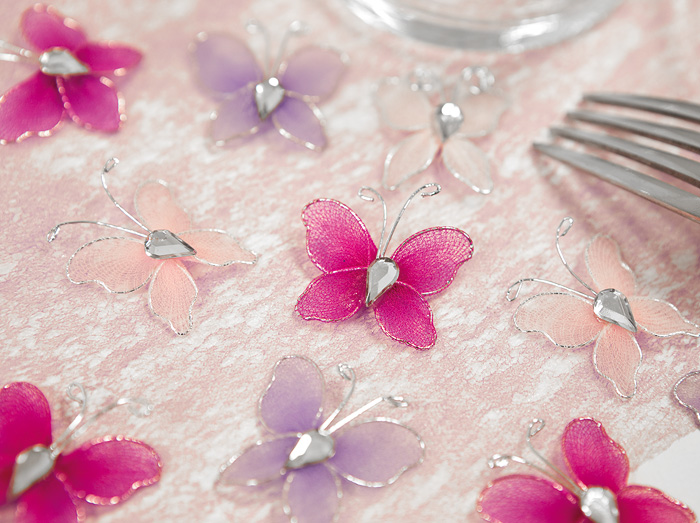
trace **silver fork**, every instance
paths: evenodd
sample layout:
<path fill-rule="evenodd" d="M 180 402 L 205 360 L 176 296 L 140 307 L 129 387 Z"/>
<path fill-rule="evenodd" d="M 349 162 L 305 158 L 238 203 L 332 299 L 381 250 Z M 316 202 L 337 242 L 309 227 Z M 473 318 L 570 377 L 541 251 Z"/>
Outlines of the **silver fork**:
<path fill-rule="evenodd" d="M 557 145 L 535 142 L 534 148 L 551 157 L 592 174 L 600 178 L 660 205 L 700 224 L 700 197 L 694 194 L 630 168 L 616 164 L 589 154 L 571 150 Z M 564 138 L 619 154 L 667 173 L 687 183 L 700 187 L 700 163 L 691 159 L 614 136 L 592 132 L 576 128 L 555 126 L 550 129 L 553 136 Z M 622 116 L 585 111 L 574 111 L 566 114 L 569 119 L 633 133 L 676 146 L 700 154 L 700 131 Z M 584 95 L 586 101 L 632 108 L 678 118 L 700 124 L 700 105 L 683 101 L 627 94 L 607 93 L 593 93 Z"/>

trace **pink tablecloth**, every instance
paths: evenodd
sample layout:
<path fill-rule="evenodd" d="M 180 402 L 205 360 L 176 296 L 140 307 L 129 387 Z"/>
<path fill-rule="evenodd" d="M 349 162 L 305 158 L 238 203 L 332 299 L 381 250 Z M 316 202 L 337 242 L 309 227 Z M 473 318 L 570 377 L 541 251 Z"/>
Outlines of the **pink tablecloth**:
<path fill-rule="evenodd" d="M 255 418 L 255 405 L 275 361 L 287 354 L 303 354 L 317 361 L 329 383 L 328 407 L 338 404 L 342 385 L 332 366 L 345 361 L 355 368 L 360 381 L 351 405 L 358 407 L 381 393 L 400 392 L 412 399 L 409 410 L 376 409 L 378 413 L 395 416 L 419 432 L 427 444 L 426 461 L 387 489 L 346 486 L 340 521 L 473 521 L 477 493 L 495 475 L 484 460 L 494 452 L 522 452 L 525 425 L 537 415 L 550 424 L 539 444 L 549 456 L 558 456 L 558 438 L 567 421 L 582 414 L 597 417 L 627 450 L 634 468 L 695 428 L 689 415 L 673 403 L 669 391 L 679 375 L 698 367 L 697 339 L 638 337 L 644 355 L 636 398 L 621 401 L 592 367 L 592 347 L 559 350 L 537 335 L 517 332 L 511 319 L 516 305 L 505 301 L 504 290 L 516 279 L 535 275 L 574 285 L 554 253 L 553 232 L 564 215 L 578 220 L 563 245 L 576 271 L 584 272 L 583 250 L 590 235 L 601 231 L 616 237 L 645 294 L 670 301 L 694 321 L 700 321 L 700 229 L 689 221 L 583 174 L 540 161 L 529 146 L 588 90 L 620 90 L 700 100 L 698 1 L 635 0 L 627 2 L 599 27 L 566 43 L 520 55 L 483 54 L 438 48 L 371 30 L 350 16 L 339 2 L 321 3 L 313 0 L 121 2 L 57 2 L 57 7 L 83 24 L 91 38 L 133 42 L 146 54 L 139 68 L 119 82 L 127 101 L 128 122 L 117 135 L 89 133 L 69 123 L 53 137 L 0 148 L 0 381 L 28 380 L 43 389 L 53 407 L 56 432 L 71 419 L 63 393 L 68 382 L 81 381 L 99 406 L 120 395 L 147 397 L 156 407 L 151 417 L 141 420 L 119 411 L 104 417 L 89 434 L 124 433 L 148 442 L 160 452 L 165 467 L 162 481 L 119 507 L 91 512 L 100 521 L 282 521 L 279 491 L 220 493 L 213 488 L 219 464 L 264 433 Z M 473 238 L 476 252 L 447 291 L 430 299 L 439 338 L 434 348 L 423 353 L 388 340 L 369 313 L 335 325 L 303 321 L 294 312 L 295 299 L 318 272 L 305 255 L 305 232 L 298 214 L 305 203 L 320 196 L 340 199 L 355 208 L 378 237 L 380 210 L 354 196 L 361 185 L 379 186 L 384 156 L 401 135 L 382 129 L 370 97 L 372 83 L 384 76 L 405 74 L 418 63 L 454 73 L 467 65 L 488 64 L 513 101 L 495 133 L 479 142 L 495 166 L 495 192 L 481 197 L 434 170 L 419 179 L 443 182 L 443 194 L 411 205 L 397 231 L 397 240 L 430 225 L 452 225 L 465 229 Z M 262 20 L 278 35 L 294 17 L 304 19 L 313 28 L 309 40 L 329 43 L 349 53 L 352 64 L 337 94 L 322 106 L 329 123 L 330 148 L 320 155 L 301 149 L 270 132 L 238 148 L 214 148 L 206 136 L 208 114 L 215 104 L 195 84 L 187 47 L 199 31 L 223 30 L 242 35 L 244 22 L 253 16 Z M 170 181 L 197 225 L 226 229 L 261 256 L 258 265 L 193 271 L 201 292 L 194 309 L 195 328 L 187 337 L 177 337 L 149 311 L 145 292 L 114 296 L 95 285 L 73 286 L 65 276 L 65 262 L 80 245 L 103 234 L 96 227 L 67 227 L 52 245 L 44 237 L 54 224 L 67 219 L 97 219 L 126 223 L 100 189 L 98 171 L 109 156 L 119 156 L 122 165 L 109 176 L 113 194 L 127 206 L 139 182 L 156 177 Z M 19 44 L 18 19 L 29 2 L 4 2 L 0 6 L 0 37 Z M 0 87 L 3 91 L 29 73 L 23 66 L 0 63 Z M 391 216 L 396 213 L 407 194 L 405 190 L 387 196 Z M 11 518 L 11 509 L 3 508 L 0 518 Z"/>

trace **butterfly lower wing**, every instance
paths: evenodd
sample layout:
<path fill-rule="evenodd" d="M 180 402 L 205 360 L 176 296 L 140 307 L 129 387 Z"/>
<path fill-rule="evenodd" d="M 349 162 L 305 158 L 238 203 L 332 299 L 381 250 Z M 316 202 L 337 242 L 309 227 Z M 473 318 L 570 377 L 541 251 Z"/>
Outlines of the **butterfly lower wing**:
<path fill-rule="evenodd" d="M 282 136 L 309 149 L 319 151 L 326 147 L 327 141 L 322 113 L 313 103 L 305 100 L 301 96 L 294 93 L 287 92 L 282 100 L 270 117 L 274 126 Z"/>
<path fill-rule="evenodd" d="M 252 86 L 244 86 L 226 98 L 211 116 L 211 124 L 210 133 L 212 138 L 217 145 L 223 145 L 229 141 L 250 136 L 260 131 L 266 123 L 261 120 L 258 111 Z"/>
<path fill-rule="evenodd" d="M 656 336 L 663 337 L 684 334 L 694 336 L 700 336 L 700 327 L 686 319 L 682 316 L 676 307 L 669 303 L 661 300 L 635 296 L 627 297 L 636 323 L 645 330 Z"/>
<path fill-rule="evenodd" d="M 114 83 L 108 77 L 89 75 L 79 75 L 68 77 L 56 77 L 56 83 L 61 94 L 65 110 L 72 120 L 86 129 L 113 132 L 118 130 L 125 119 L 123 98 L 116 88 Z"/>
<path fill-rule="evenodd" d="M 224 231 L 209 229 L 203 229 L 199 230 L 191 230 L 177 234 L 179 238 L 195 249 L 196 252 L 195 259 L 207 265 L 222 267 L 237 263 L 251 264 L 256 262 L 257 257 L 254 253 L 242 248 L 234 238 Z"/>
<path fill-rule="evenodd" d="M 375 103 L 381 119 L 385 124 L 395 129 L 407 131 L 418 131 L 429 127 L 431 114 L 434 108 L 424 92 L 416 89 L 412 89 L 409 83 L 398 78 L 385 78 L 376 86 L 375 97 Z"/>
<path fill-rule="evenodd" d="M 76 523 L 84 521 L 85 515 L 83 508 L 79 506 L 77 500 L 69 491 L 66 486 L 55 474 L 51 473 L 44 479 L 38 482 L 25 492 L 18 498 L 16 514 L 20 517 L 15 520 L 24 523 L 45 523 L 49 522 Z"/>
<path fill-rule="evenodd" d="M 285 90 L 292 91 L 315 101 L 325 98 L 331 95 L 336 88 L 341 77 L 346 68 L 347 57 L 341 53 L 331 48 L 315 46 L 307 46 L 293 53 L 280 68 L 279 77 L 280 83 Z"/>
<path fill-rule="evenodd" d="M 85 444 L 74 451 L 61 456 L 56 466 L 56 470 L 73 496 L 97 505 L 112 505 L 124 501 L 140 488 L 152 485 L 159 481 L 162 467 L 158 454 L 149 446 L 139 441 L 120 436 L 109 436 Z"/>
<path fill-rule="evenodd" d="M 328 322 L 340 321 L 355 315 L 365 302 L 366 286 L 366 268 L 357 268 L 338 271 L 332 273 L 320 275 L 309 284 L 302 295 L 298 298 L 295 310 L 306 320 L 318 320 Z"/>
<path fill-rule="evenodd" d="M 440 145 L 432 130 L 423 130 L 415 133 L 403 139 L 390 150 L 385 160 L 382 184 L 386 189 L 395 190 L 399 185 L 428 168 L 432 164 Z"/>
<path fill-rule="evenodd" d="M 473 242 L 467 233 L 452 227 L 435 227 L 419 231 L 407 239 L 398 247 L 391 257 L 399 267 L 399 275 L 398 280 L 409 285 L 423 295 L 439 293 L 449 286 L 461 265 L 470 259 L 473 253 Z"/>
<path fill-rule="evenodd" d="M 279 360 L 274 368 L 272 377 L 267 388 L 260 398 L 258 406 L 258 416 L 265 427 L 270 431 L 277 434 L 302 433 L 320 426 L 325 386 L 322 374 L 314 362 L 304 357 L 298 356 L 291 356 Z"/>
<path fill-rule="evenodd" d="M 425 446 L 419 435 L 411 429 L 392 419 L 380 418 L 354 425 L 342 431 L 335 439 L 335 455 L 328 460 L 328 465 L 346 479 L 360 485 L 374 487 L 386 486 L 396 481 L 403 472 L 421 463 L 424 457 Z"/>
<path fill-rule="evenodd" d="M 613 385 L 617 394 L 624 398 L 630 398 L 635 395 L 637 386 L 636 376 L 642 360 L 642 353 L 634 336 L 626 330 L 613 324 L 608 324 L 603 329 L 595 346 L 593 360 L 597 372 L 610 381 Z"/>
<path fill-rule="evenodd" d="M 562 293 L 542 293 L 533 296 L 524 301 L 517 309 L 513 317 L 516 328 L 524 332 L 538 332 L 543 334 L 557 346 L 568 348 L 578 348 L 589 344 L 597 338 L 602 329 L 602 325 L 594 314 L 592 302 L 586 300 L 573 295 Z"/>
<path fill-rule="evenodd" d="M 113 74 L 119 76 L 123 75 L 125 71 L 138 65 L 142 58 L 142 53 L 136 49 L 130 46 L 113 42 L 86 42 L 77 49 L 75 53 L 75 57 L 87 66 L 92 73 Z"/>
<path fill-rule="evenodd" d="M 198 78 L 201 84 L 217 96 L 222 96 L 233 93 L 249 84 L 260 82 L 263 78 L 263 72 L 246 43 L 239 39 L 229 35 L 200 33 L 192 47 Z"/>
<path fill-rule="evenodd" d="M 247 448 L 240 454 L 232 458 L 220 468 L 220 479 L 222 483 L 227 484 L 245 486 L 253 486 L 269 482 L 282 477 L 285 471 L 285 465 L 291 452 L 299 439 L 295 436 L 282 436 L 271 439 L 260 441 Z"/>
<path fill-rule="evenodd" d="M 393 286 L 378 299 L 374 306 L 375 317 L 383 332 L 389 337 L 418 349 L 430 349 L 435 343 L 437 335 L 433 322 L 430 307 L 421 294 L 406 284 L 397 281 Z"/>
<path fill-rule="evenodd" d="M 7 143 L 20 141 L 32 135 L 49 136 L 61 125 L 65 112 L 62 101 L 57 88 L 55 78 L 38 72 L 13 87 L 0 98 L 0 143 Z"/>
<path fill-rule="evenodd" d="M 365 225 L 356 213 L 344 204 L 335 200 L 327 199 L 318 199 L 308 204 L 302 211 L 302 220 L 306 228 L 307 252 L 312 262 L 324 273 L 328 273 L 345 269 L 362 267 L 366 268 L 376 257 L 377 249 Z"/>
<path fill-rule="evenodd" d="M 118 293 L 127 293 L 138 289 L 148 282 L 160 262 L 151 258 L 146 255 L 143 241 L 131 238 L 122 238 L 114 237 L 95 240 L 84 245 L 73 254 L 67 265 L 66 271 L 69 279 L 72 283 L 81 284 L 91 282 L 98 283 L 111 292 Z"/>
<path fill-rule="evenodd" d="M 323 464 L 319 464 L 292 471 L 287 475 L 283 491 L 284 510 L 291 520 L 300 523 L 325 523 L 335 521 L 340 507 L 340 501 L 342 497 L 342 489 L 340 481 L 333 471 Z"/>
<path fill-rule="evenodd" d="M 148 180 L 139 186 L 134 197 L 134 203 L 138 216 L 143 224 L 151 230 L 165 229 L 175 233 L 189 230 L 191 226 L 189 217 L 177 202 L 170 188 L 165 182 L 158 180 Z"/>
<path fill-rule="evenodd" d="M 554 522 L 581 523 L 586 521 L 579 508 L 578 498 L 549 479 L 528 475 L 515 474 L 496 479 L 487 486 L 481 493 L 477 502 L 477 511 L 484 520 L 496 523 L 550 523 Z"/>
<path fill-rule="evenodd" d="M 599 234 L 592 238 L 586 250 L 585 259 L 588 271 L 592 278 L 594 287 L 596 291 L 613 288 L 619 291 L 628 297 L 635 294 L 635 277 L 628 265 L 622 259 L 620 249 L 616 241 L 608 236 Z"/>
<path fill-rule="evenodd" d="M 36 4 L 23 13 L 20 25 L 23 36 L 35 49 L 42 51 L 56 47 L 64 48 L 71 51 L 76 49 L 86 41 L 86 37 L 83 31 L 75 21 L 69 18 L 65 18 L 52 7 L 40 4 Z"/>
<path fill-rule="evenodd" d="M 483 194 L 489 194 L 493 188 L 490 163 L 484 152 L 466 137 L 452 136 L 443 144 L 442 153 L 442 159 L 445 166 L 455 178 L 467 185 L 476 192 Z"/>
<path fill-rule="evenodd" d="M 175 333 L 179 335 L 186 335 L 192 327 L 192 308 L 197 297 L 198 291 L 195 283 L 188 271 L 178 260 L 163 260 L 154 273 L 149 289 L 149 305 L 153 313 L 167 322 Z"/>
<path fill-rule="evenodd" d="M 694 523 L 698 520 L 692 510 L 682 503 L 672 498 L 666 494 L 652 487 L 633 485 L 629 485 L 617 493 L 617 500 L 621 521 L 632 521 L 636 523 L 655 523 L 659 522 L 670 523 Z"/>

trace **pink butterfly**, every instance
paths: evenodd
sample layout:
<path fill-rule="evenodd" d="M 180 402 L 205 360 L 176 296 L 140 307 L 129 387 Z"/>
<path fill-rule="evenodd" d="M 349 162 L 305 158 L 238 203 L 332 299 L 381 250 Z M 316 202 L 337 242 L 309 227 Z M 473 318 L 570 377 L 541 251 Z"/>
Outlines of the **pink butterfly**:
<path fill-rule="evenodd" d="M 505 95 L 493 86 L 494 80 L 493 74 L 486 67 L 467 67 L 462 72 L 455 86 L 453 95 L 449 102 L 439 78 L 430 72 L 419 70 L 409 79 L 389 78 L 381 82 L 376 91 L 376 102 L 383 122 L 394 129 L 414 132 L 390 150 L 385 161 L 382 185 L 391 190 L 427 169 L 439 156 L 449 172 L 457 179 L 481 194 L 489 194 L 493 187 L 489 161 L 483 151 L 472 142 L 470 138 L 483 136 L 493 131 L 500 117 L 508 105 Z M 437 93 L 438 102 L 433 101 L 431 93 Z M 466 83 L 466 93 L 461 92 Z"/>
<path fill-rule="evenodd" d="M 200 33 L 192 47 L 200 81 L 222 104 L 211 116 L 212 122 L 211 134 L 217 145 L 223 145 L 228 141 L 253 135 L 272 124 L 282 136 L 313 150 L 322 150 L 327 143 L 322 114 L 315 104 L 334 91 L 347 63 L 347 56 L 327 47 L 307 46 L 294 53 L 285 63 L 281 61 L 288 38 L 306 32 L 306 25 L 298 21 L 293 22 L 284 34 L 279 52 L 272 64 L 269 58 L 269 34 L 259 22 L 252 21 L 248 25 L 249 31 L 264 33 L 266 46 L 265 58 L 262 68 L 246 44 L 237 38 L 224 34 Z"/>
<path fill-rule="evenodd" d="M 427 184 L 415 191 L 407 200 L 384 242 L 387 215 L 385 200 L 373 189 L 363 186 L 358 195 L 364 200 L 375 201 L 363 191 L 371 191 L 382 202 L 384 214 L 383 227 L 378 248 L 374 244 L 364 223 L 349 207 L 335 200 L 319 199 L 308 204 L 301 214 L 307 230 L 307 251 L 311 260 L 323 273 L 312 281 L 297 301 L 296 309 L 303 319 L 330 322 L 348 319 L 364 307 L 373 307 L 377 322 L 387 336 L 418 349 L 428 349 L 434 345 L 437 335 L 432 318 L 432 312 L 424 296 L 441 292 L 449 286 L 461 265 L 472 257 L 473 249 L 472 239 L 463 231 L 452 227 L 435 227 L 419 231 L 404 241 L 389 258 L 385 256 L 387 247 L 403 213 L 413 198 L 420 193 L 422 197 L 433 196 L 441 190 L 438 184 Z M 435 188 L 432 192 L 420 192 L 429 187 Z"/>
<path fill-rule="evenodd" d="M 91 440 L 71 452 L 63 453 L 66 447 L 94 421 L 102 414 L 118 406 L 136 402 L 145 408 L 135 414 L 147 415 L 151 408 L 139 400 L 120 399 L 83 422 L 88 399 L 81 385 L 73 384 L 68 389 L 69 397 L 80 405 L 80 412 L 59 438 L 52 440 L 51 412 L 48 401 L 39 389 L 30 383 L 16 382 L 4 386 L 0 392 L 0 505 L 17 502 L 15 522 L 76 522 L 85 520 L 84 502 L 94 505 L 114 505 L 127 499 L 138 489 L 155 484 L 160 480 L 162 466 L 158 454 L 145 443 L 123 436 L 107 436 Z M 75 388 L 80 390 L 80 397 L 73 394 Z"/>
<path fill-rule="evenodd" d="M 73 121 L 87 129 L 111 132 L 118 130 L 126 119 L 123 98 L 108 75 L 120 76 L 140 62 L 142 56 L 140 52 L 128 46 L 111 41 L 99 42 L 89 42 L 80 26 L 72 19 L 63 17 L 53 7 L 37 4 L 24 12 L 20 24 L 23 35 L 34 50 L 27 50 L 0 40 L 0 60 L 29 63 L 40 70 L 11 89 L 0 98 L 0 144 L 20 141 L 32 135 L 49 136 L 58 129 L 66 115 Z"/>
<path fill-rule="evenodd" d="M 102 222 L 84 220 L 63 222 L 55 226 L 47 235 L 48 242 L 54 241 L 62 225 L 81 223 L 95 224 L 132 234 L 137 237 L 106 237 L 91 241 L 79 248 L 68 261 L 66 272 L 70 282 L 78 284 L 96 282 L 112 293 L 126 293 L 135 291 L 150 282 L 148 293 L 149 305 L 152 312 L 166 321 L 178 335 L 186 335 L 192 327 L 192 309 L 199 290 L 184 263 L 191 261 L 217 267 L 224 267 L 235 263 L 252 264 L 256 263 L 256 255 L 244 249 L 225 231 L 214 229 L 193 229 L 188 216 L 177 204 L 168 185 L 159 180 L 145 182 L 137 190 L 134 203 L 138 219 L 125 210 L 113 197 L 107 188 L 105 176 L 119 161 L 113 157 L 106 164 L 101 175 L 102 186 L 109 198 L 121 212 L 144 231 L 140 232 Z"/>
<path fill-rule="evenodd" d="M 624 449 L 609 437 L 600 423 L 590 418 L 579 418 L 571 421 L 566 428 L 562 437 L 561 445 L 568 475 L 544 458 L 531 444 L 530 439 L 544 427 L 544 421 L 537 419 L 530 424 L 527 435 L 528 446 L 544 464 L 546 468 L 531 463 L 519 456 L 495 455 L 488 461 L 491 467 L 504 467 L 511 463 L 520 463 L 534 468 L 549 477 L 517 474 L 499 478 L 490 483 L 481 493 L 477 505 L 477 510 L 483 519 L 495 523 L 582 523 L 591 521 L 597 523 L 692 523 L 697 519 L 689 508 L 655 488 L 628 484 L 629 462 Z"/>
<path fill-rule="evenodd" d="M 314 362 L 300 355 L 282 358 L 275 366 L 272 377 L 258 404 L 258 417 L 263 426 L 271 433 L 225 463 L 220 470 L 220 481 L 227 484 L 251 486 L 282 480 L 284 484 L 282 490 L 284 509 L 291 521 L 302 523 L 311 522 L 319 523 L 335 521 L 338 515 L 342 493 L 342 478 L 358 485 L 372 487 L 382 487 L 394 483 L 402 473 L 423 461 L 425 445 L 419 435 L 411 429 L 392 419 L 381 417 L 359 422 L 340 430 L 369 409 L 384 402 L 394 407 L 405 407 L 409 404 L 401 397 L 381 396 L 331 425 L 353 394 L 356 376 L 353 369 L 344 364 L 338 365 L 339 374 L 352 384 L 339 406 L 323 422 L 324 382 L 321 372 Z"/>
<path fill-rule="evenodd" d="M 635 337 L 639 327 L 658 337 L 678 335 L 700 336 L 700 327 L 683 318 L 677 309 L 668 302 L 637 295 L 634 275 L 628 265 L 622 261 L 619 246 L 612 238 L 602 235 L 595 236 L 588 245 L 585 258 L 592 285 L 586 283 L 573 272 L 565 260 L 559 246 L 559 238 L 567 233 L 573 224 L 573 218 L 566 217 L 559 226 L 556 235 L 556 249 L 566 268 L 588 292 L 580 292 L 550 281 L 533 278 L 521 279 L 508 289 L 507 297 L 509 301 L 516 299 L 523 283 L 530 281 L 548 284 L 567 291 L 541 293 L 528 298 L 517 309 L 514 316 L 515 325 L 522 332 L 541 332 L 557 346 L 576 349 L 596 341 L 593 357 L 594 369 L 612 383 L 618 395 L 624 398 L 634 397 L 637 388 L 636 375 L 641 363 L 642 354 Z M 517 288 L 515 295 L 511 296 L 512 291 Z"/>
<path fill-rule="evenodd" d="M 679 404 L 691 411 L 694 415 L 696 421 L 700 426 L 700 371 L 693 371 L 686 374 L 679 379 L 674 386 L 673 391 L 674 397 Z"/>

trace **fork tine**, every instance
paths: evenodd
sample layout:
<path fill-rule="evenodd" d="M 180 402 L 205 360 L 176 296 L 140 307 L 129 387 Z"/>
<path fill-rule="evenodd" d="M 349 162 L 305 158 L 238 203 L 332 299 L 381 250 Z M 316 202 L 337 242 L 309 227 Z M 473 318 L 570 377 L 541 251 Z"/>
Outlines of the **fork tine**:
<path fill-rule="evenodd" d="M 625 117 L 596 113 L 588 111 L 574 111 L 567 113 L 567 117 L 574 120 L 587 122 L 632 132 L 680 147 L 695 152 L 700 153 L 700 133 L 689 129 L 666 125 Z"/>
<path fill-rule="evenodd" d="M 564 127 L 553 127 L 549 129 L 553 135 L 572 140 L 582 143 L 595 146 L 632 159 L 655 168 L 672 175 L 690 184 L 700 187 L 700 163 L 675 154 L 659 150 L 613 136 L 590 132 L 579 129 Z"/>
<path fill-rule="evenodd" d="M 700 224 L 700 197 L 693 194 L 629 168 L 618 165 L 588 154 L 577 152 L 553 145 L 538 143 L 534 143 L 534 148 L 551 157 L 592 174 L 606 181 L 662 206 L 696 222 Z"/>
<path fill-rule="evenodd" d="M 689 102 L 664 98 L 630 94 L 602 92 L 604 93 L 588 93 L 583 96 L 584 100 L 600 103 L 633 108 L 661 114 L 695 122 L 700 123 L 700 105 Z"/>

